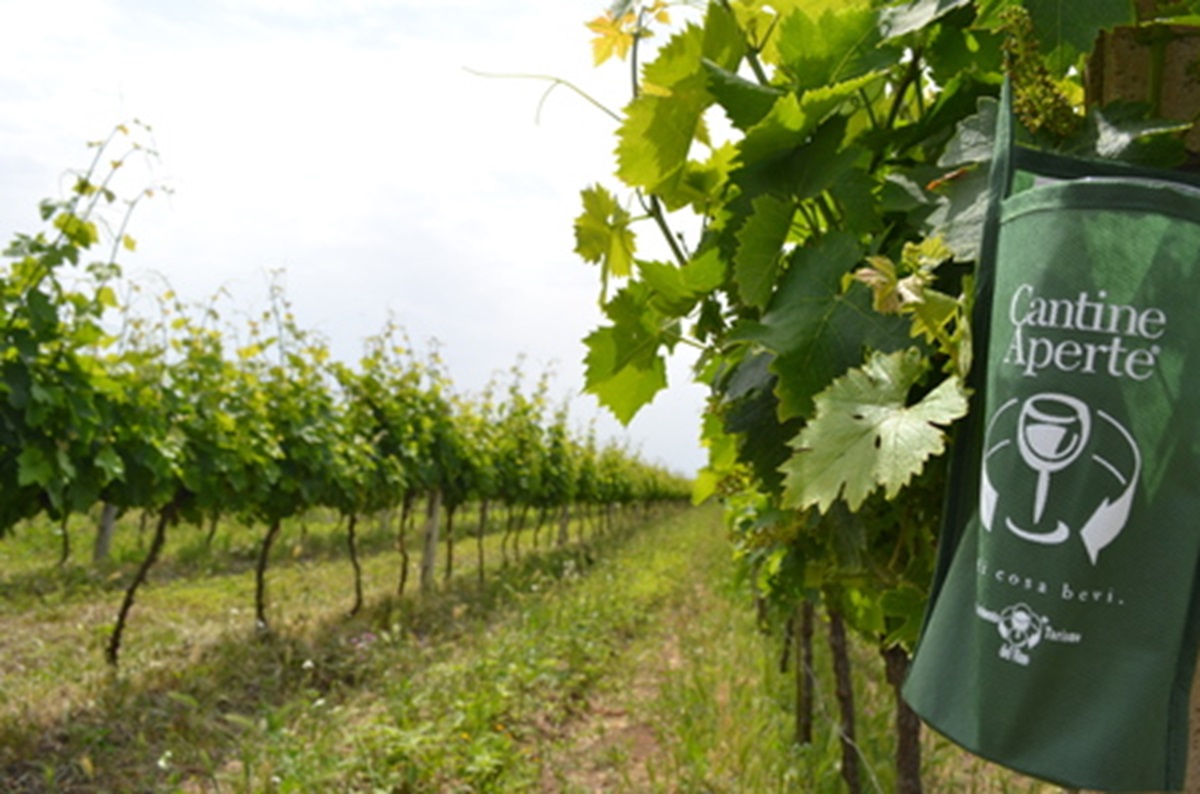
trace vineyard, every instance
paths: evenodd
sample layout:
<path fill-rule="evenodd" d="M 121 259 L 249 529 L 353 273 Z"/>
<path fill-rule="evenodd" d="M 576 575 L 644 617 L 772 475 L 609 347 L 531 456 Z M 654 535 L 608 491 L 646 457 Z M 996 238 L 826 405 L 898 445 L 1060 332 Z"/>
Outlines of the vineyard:
<path fill-rule="evenodd" d="M 352 614 L 363 606 L 356 533 L 360 516 L 395 515 L 398 595 L 407 590 L 412 554 L 420 552 L 420 588 L 431 589 L 442 536 L 448 575 L 452 571 L 455 525 L 468 501 L 475 506 L 474 531 L 480 556 L 492 513 L 503 526 L 500 554 L 518 556 L 523 531 L 538 535 L 552 522 L 560 545 L 568 542 L 572 512 L 610 525 L 613 510 L 688 498 L 684 479 L 643 463 L 619 447 L 575 435 L 566 408 L 548 406 L 547 377 L 526 392 L 519 366 L 512 369 L 510 382 L 473 400 L 455 394 L 435 354 L 419 361 L 394 323 L 368 341 L 357 367 L 333 361 L 324 342 L 298 327 L 280 288 L 272 289 L 272 305 L 241 328 L 224 327 L 217 300 L 193 311 L 170 291 L 160 298 L 161 316 L 111 318 L 121 271 L 113 262 L 86 264 L 86 276 L 67 285 L 63 270 L 85 268 L 79 262 L 98 241 L 98 209 L 117 200 L 107 181 L 123 163 L 112 159 L 107 177 L 80 173 L 68 199 L 41 205 L 52 232 L 18 236 L 6 252 L 13 260 L 0 285 L 4 310 L 3 431 L 0 477 L 6 497 L 0 509 L 0 535 L 41 516 L 56 524 L 63 565 L 71 558 L 71 518 L 92 511 L 102 516 L 93 556 L 105 559 L 116 517 L 135 511 L 152 527 L 142 563 L 129 583 L 105 652 L 110 663 L 117 665 L 126 617 L 175 524 L 205 525 L 210 542 L 222 517 L 235 516 L 262 529 L 255 569 L 254 617 L 260 630 L 269 630 L 266 574 L 271 551 L 285 520 L 323 508 L 342 517 L 347 553 L 356 573 Z M 123 126 L 98 148 L 94 168 L 111 145 L 132 133 Z M 412 531 L 418 499 L 426 508 L 419 540 Z M 133 238 L 119 231 L 114 247 L 135 248 Z"/>
<path fill-rule="evenodd" d="M 1100 3 L 1080 13 L 1055 2 L 714 0 L 696 5 L 618 0 L 591 23 L 595 62 L 626 61 L 632 88 L 627 106 L 613 110 L 566 84 L 615 120 L 615 180 L 582 188 L 575 254 L 596 269 L 603 324 L 584 339 L 587 390 L 624 423 L 666 387 L 667 359 L 683 344 L 699 352 L 694 375 L 711 397 L 698 426 L 710 458 L 693 482 L 573 422 L 569 403 L 552 400 L 550 373 L 524 373 L 521 359 L 478 394 L 460 393 L 436 349 L 416 351 L 399 320 L 389 320 L 354 362 L 336 361 L 325 338 L 300 326 L 278 280 L 266 307 L 247 316 L 222 293 L 202 303 L 126 281 L 117 262 L 138 248 L 129 226 L 155 189 L 124 196 L 114 186 L 129 158 L 147 155 L 136 125 L 116 127 L 62 198 L 41 203 L 44 231 L 13 236 L 0 282 L 0 787 L 7 791 L 812 791 L 816 792 L 1051 791 L 1051 786 L 1000 771 L 923 729 L 901 694 L 933 592 L 950 562 L 938 527 L 976 491 L 954 485 L 955 454 L 976 434 L 983 354 L 977 280 L 1002 84 L 1025 147 L 1170 169 L 1188 159 L 1182 120 L 1168 120 L 1160 92 L 1147 102 L 1097 95 L 1085 78 L 1106 38 L 1127 27 L 1195 29 L 1195 4 Z"/>

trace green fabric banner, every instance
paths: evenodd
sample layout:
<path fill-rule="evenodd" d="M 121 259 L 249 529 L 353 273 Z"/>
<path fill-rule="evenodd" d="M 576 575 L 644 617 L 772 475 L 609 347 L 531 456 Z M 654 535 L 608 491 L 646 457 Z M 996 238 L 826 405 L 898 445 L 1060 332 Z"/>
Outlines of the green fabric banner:
<path fill-rule="evenodd" d="M 1197 568 L 1200 549 L 1200 499 L 1200 190 L 1171 172 L 1151 172 L 1046 155 L 1012 146 L 1005 101 L 993 176 L 993 200 L 980 265 L 980 368 L 971 425 L 959 441 L 934 595 L 904 693 L 909 703 L 931 726 L 977 754 L 1031 775 L 1069 786 L 1112 791 L 1181 789 L 1186 761 L 1187 707 L 1196 654 Z"/>

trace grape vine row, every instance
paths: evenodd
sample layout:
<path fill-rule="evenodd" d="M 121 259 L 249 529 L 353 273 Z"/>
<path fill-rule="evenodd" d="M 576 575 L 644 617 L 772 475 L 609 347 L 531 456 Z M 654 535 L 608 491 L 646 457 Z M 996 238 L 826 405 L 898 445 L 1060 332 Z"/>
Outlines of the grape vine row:
<path fill-rule="evenodd" d="M 453 520 L 467 501 L 480 504 L 479 554 L 490 511 L 505 516 L 504 554 L 518 555 L 522 529 L 536 516 L 535 535 L 553 515 L 563 544 L 573 510 L 611 520 L 615 510 L 688 499 L 691 485 L 684 477 L 643 461 L 626 447 L 572 429 L 567 405 L 551 405 L 548 374 L 528 388 L 519 364 L 508 373 L 508 382 L 474 397 L 456 392 L 436 350 L 421 358 L 393 320 L 367 341 L 356 365 L 334 360 L 326 340 L 299 326 L 278 279 L 271 284 L 269 307 L 238 328 L 227 322 L 221 297 L 193 306 L 171 291 L 158 295 L 154 316 L 137 315 L 117 300 L 118 291 L 141 293 L 139 286 L 125 284 L 114 253 L 136 248 L 122 221 L 110 258 L 84 263 L 101 241 L 105 210 L 121 201 L 108 183 L 124 159 L 104 160 L 114 143 L 130 140 L 136 132 L 122 125 L 98 149 L 92 167 L 78 176 L 67 198 L 41 204 L 48 231 L 15 235 L 0 277 L 0 490 L 0 539 L 19 523 L 42 516 L 61 524 L 68 544 L 67 519 L 103 505 L 108 516 L 136 509 L 154 517 L 154 537 L 123 602 L 105 652 L 110 663 L 118 663 L 122 636 L 137 591 L 156 561 L 168 532 L 179 524 L 214 525 L 224 516 L 261 528 L 256 569 L 255 619 L 260 630 L 269 631 L 267 567 L 284 520 L 316 510 L 333 510 L 345 519 L 348 552 L 355 574 L 352 614 L 363 607 L 363 595 L 355 532 L 359 517 L 399 511 L 397 592 L 404 594 L 408 583 L 413 507 L 422 499 L 427 505 L 420 569 L 420 588 L 433 589 L 440 538 L 444 536 L 446 573 L 453 571 Z"/>

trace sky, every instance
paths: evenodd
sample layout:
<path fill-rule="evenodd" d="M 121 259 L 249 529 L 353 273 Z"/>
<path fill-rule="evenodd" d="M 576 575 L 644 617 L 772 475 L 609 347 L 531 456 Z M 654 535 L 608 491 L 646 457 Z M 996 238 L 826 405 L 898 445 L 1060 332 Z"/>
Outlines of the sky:
<path fill-rule="evenodd" d="M 278 270 L 300 327 L 324 335 L 338 360 L 356 362 L 364 342 L 393 316 L 420 350 L 434 339 L 457 390 L 472 394 L 520 360 L 528 378 L 553 370 L 552 397 L 571 398 L 571 415 L 581 431 L 593 419 L 602 435 L 627 440 L 646 460 L 691 475 L 705 460 L 697 438 L 705 391 L 689 381 L 691 360 L 683 352 L 669 364 L 670 386 L 624 430 L 582 392 L 584 337 L 601 323 L 598 271 L 574 254 L 573 220 L 580 212 L 579 190 L 598 182 L 616 191 L 613 120 L 569 90 L 538 79 L 478 75 L 548 75 L 568 80 L 617 111 L 630 97 L 629 67 L 614 61 L 595 69 L 585 23 L 605 11 L 606 0 L 204 0 L 184 3 L 155 0 L 0 1 L 0 28 L 9 32 L 0 59 L 0 235 L 39 230 L 38 201 L 62 196 L 93 155 L 85 142 L 106 137 L 116 124 L 140 120 L 151 128 L 135 135 L 158 155 L 133 158 L 116 185 L 124 196 L 158 185 L 170 188 L 139 204 L 128 225 L 138 250 L 118 257 L 127 278 L 151 290 L 169 289 L 200 304 L 222 289 L 250 314 L 266 307 L 270 274 Z M 638 238 L 648 256 L 663 256 L 647 223 Z"/>

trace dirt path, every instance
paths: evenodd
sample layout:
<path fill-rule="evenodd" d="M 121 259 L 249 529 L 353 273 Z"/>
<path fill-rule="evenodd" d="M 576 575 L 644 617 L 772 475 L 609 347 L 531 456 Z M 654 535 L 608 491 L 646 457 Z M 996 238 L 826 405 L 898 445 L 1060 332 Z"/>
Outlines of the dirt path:
<path fill-rule="evenodd" d="M 682 780 L 690 774 L 680 756 L 682 739 L 681 720 L 691 719 L 708 725 L 715 715 L 703 712 L 702 705 L 680 694 L 684 683 L 708 678 L 701 673 L 702 661 L 712 657 L 713 643 L 723 641 L 723 617 L 730 606 L 719 593 L 717 583 L 728 579 L 733 564 L 717 513 L 711 513 L 686 542 L 681 555 L 659 574 L 671 587 L 645 615 L 645 621 L 608 666 L 607 672 L 595 685 L 573 719 L 558 726 L 538 748 L 543 757 L 541 791 L 556 794 L 673 792 L 681 790 Z M 702 689 L 716 688 L 705 682 Z"/>
<path fill-rule="evenodd" d="M 542 790 L 559 794 L 580 794 L 587 792 L 645 792 L 670 789 L 664 780 L 670 767 L 670 758 L 653 723 L 651 705 L 659 699 L 665 678 L 683 668 L 684 661 L 679 651 L 679 639 L 673 628 L 678 609 L 669 609 L 656 623 L 651 634 L 632 645 L 614 665 L 616 673 L 593 693 L 579 717 L 563 727 L 545 766 Z"/>

